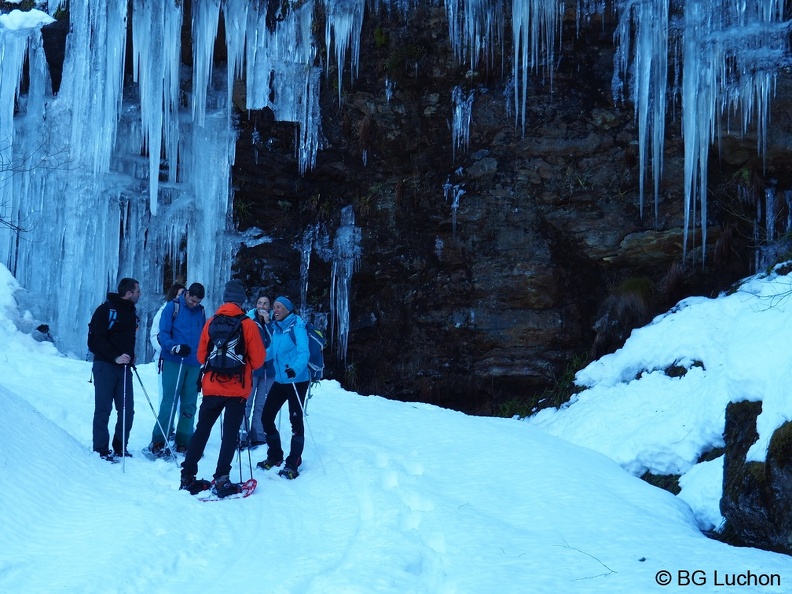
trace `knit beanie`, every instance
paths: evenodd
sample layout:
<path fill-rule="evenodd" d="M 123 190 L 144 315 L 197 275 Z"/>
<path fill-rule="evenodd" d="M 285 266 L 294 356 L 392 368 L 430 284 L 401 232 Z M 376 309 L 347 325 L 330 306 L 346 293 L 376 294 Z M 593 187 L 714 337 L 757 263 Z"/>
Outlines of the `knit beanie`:
<path fill-rule="evenodd" d="M 275 302 L 280 302 L 291 314 L 294 310 L 294 306 L 293 303 L 286 297 L 284 296 L 280 296 L 276 298 Z"/>
<path fill-rule="evenodd" d="M 223 295 L 223 302 L 231 302 L 242 306 L 246 300 L 246 294 L 241 281 L 234 279 L 226 283 Z"/>

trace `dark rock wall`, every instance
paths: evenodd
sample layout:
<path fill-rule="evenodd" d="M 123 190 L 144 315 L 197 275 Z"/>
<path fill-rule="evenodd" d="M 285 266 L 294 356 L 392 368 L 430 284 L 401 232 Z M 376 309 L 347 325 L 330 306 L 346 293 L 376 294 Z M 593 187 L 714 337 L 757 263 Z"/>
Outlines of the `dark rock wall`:
<path fill-rule="evenodd" d="M 729 404 L 726 411 L 725 439 L 727 446 L 724 462 L 723 496 L 721 500 L 721 511 L 727 523 L 723 531 L 726 538 L 738 544 L 763 548 L 785 553 L 792 555 L 792 423 L 787 422 L 776 430 L 771 440 L 765 462 L 746 462 L 746 454 L 758 437 L 756 430 L 756 420 L 762 409 L 761 402 L 741 402 Z"/>
<path fill-rule="evenodd" d="M 670 108 L 658 221 L 654 220 L 651 194 L 641 218 L 639 211 L 637 131 L 631 107 L 612 103 L 613 23 L 593 21 L 578 28 L 572 13 L 566 20 L 551 86 L 547 71 L 532 74 L 524 135 L 514 116 L 510 46 L 473 72 L 453 61 L 443 7 L 424 3 L 408 17 L 368 10 L 363 26 L 359 76 L 352 85 L 347 62 L 339 101 L 336 66 L 331 57 L 321 101 L 324 140 L 315 169 L 300 177 L 294 151 L 295 125 L 273 121 L 268 111 L 239 113 L 240 135 L 233 177 L 236 221 L 241 230 L 258 225 L 273 241 L 240 251 L 237 271 L 250 287 L 299 297 L 300 253 L 297 246 L 305 228 L 316 223 L 332 239 L 344 206 L 353 205 L 362 236 L 362 258 L 352 280 L 351 323 L 346 361 L 330 356 L 328 374 L 350 389 L 406 400 L 425 401 L 469 412 L 490 413 L 506 399 L 538 393 L 554 383 L 574 356 L 591 353 L 596 337 L 593 328 L 606 299 L 631 278 L 646 278 L 652 293 L 639 319 L 600 326 L 620 329 L 616 339 L 600 340 L 597 356 L 618 347 L 631 329 L 686 295 L 712 293 L 751 271 L 752 204 L 734 208 L 734 174 L 756 164 L 755 139 L 730 137 L 712 151 L 708 250 L 711 255 L 720 240 L 720 258 L 701 266 L 700 233 L 691 232 L 690 259 L 682 265 L 683 149 L 679 133 L 681 115 Z M 453 161 L 451 91 L 456 86 L 475 94 L 469 148 Z M 316 311 L 329 311 L 331 267 L 318 251 L 311 259 L 307 306 Z M 442 187 L 447 182 L 465 188 L 455 219 Z M 789 161 L 786 149 L 775 152 L 768 169 Z M 390 101 L 386 100 L 385 78 L 396 84 Z"/>

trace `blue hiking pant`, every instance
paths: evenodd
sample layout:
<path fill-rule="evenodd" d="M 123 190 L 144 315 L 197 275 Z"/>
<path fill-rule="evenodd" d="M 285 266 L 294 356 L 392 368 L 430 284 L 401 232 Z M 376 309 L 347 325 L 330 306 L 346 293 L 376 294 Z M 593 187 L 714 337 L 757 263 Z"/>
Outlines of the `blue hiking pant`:
<path fill-rule="evenodd" d="M 152 443 L 166 444 L 167 439 L 161 434 L 160 425 L 169 436 L 178 410 L 178 421 L 176 427 L 176 447 L 186 448 L 193 433 L 193 427 L 197 404 L 197 384 L 200 367 L 187 365 L 165 360 L 162 369 L 162 397 L 158 417 L 159 424 L 155 424 L 152 433 Z"/>
<path fill-rule="evenodd" d="M 102 454 L 109 453 L 110 440 L 108 426 L 113 405 L 118 413 L 112 443 L 113 451 L 120 453 L 125 451 L 134 417 L 134 405 L 132 381 L 132 372 L 128 365 L 121 365 L 99 361 L 93 361 L 93 378 L 95 390 L 95 407 L 93 419 L 93 450 Z"/>

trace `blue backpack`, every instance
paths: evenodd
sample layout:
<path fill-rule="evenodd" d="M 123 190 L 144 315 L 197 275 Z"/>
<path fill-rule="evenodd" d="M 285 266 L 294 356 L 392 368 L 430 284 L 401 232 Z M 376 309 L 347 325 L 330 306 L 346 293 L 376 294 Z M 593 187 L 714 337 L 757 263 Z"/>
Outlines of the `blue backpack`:
<path fill-rule="evenodd" d="M 321 380 L 323 376 L 324 363 L 323 350 L 326 344 L 326 339 L 322 331 L 309 322 L 305 322 L 305 328 L 307 332 L 309 345 L 309 357 L 308 368 L 311 384 Z M 296 338 L 294 334 L 294 326 L 292 326 L 289 333 L 296 346 Z"/>

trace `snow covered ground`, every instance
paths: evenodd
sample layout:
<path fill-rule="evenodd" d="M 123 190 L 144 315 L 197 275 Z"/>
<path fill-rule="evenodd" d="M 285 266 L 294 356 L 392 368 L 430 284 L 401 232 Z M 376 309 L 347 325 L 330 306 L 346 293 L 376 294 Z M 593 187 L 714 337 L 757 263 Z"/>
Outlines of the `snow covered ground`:
<path fill-rule="evenodd" d="M 762 436 L 792 410 L 781 384 L 789 385 L 789 301 L 764 306 L 757 292 L 790 290 L 786 277 L 767 283 L 755 281 L 744 292 L 716 300 L 687 300 L 678 311 L 635 333 L 623 350 L 589 366 L 578 378 L 590 387 L 565 409 L 546 412 L 529 421 L 474 417 L 424 404 L 403 403 L 343 391 L 335 381 L 322 381 L 308 407 L 308 431 L 301 477 L 291 482 L 255 468 L 258 490 L 248 499 L 203 503 L 178 488 L 179 470 L 175 462 L 150 462 L 138 453 L 148 443 L 154 419 L 139 382 L 135 380 L 135 417 L 129 447 L 136 457 L 112 466 L 90 451 L 93 396 L 89 363 L 64 357 L 49 343 L 37 342 L 16 328 L 34 323 L 18 312 L 13 296 L 17 282 L 0 266 L 0 465 L 3 479 L 0 494 L 0 592 L 159 593 L 190 592 L 361 593 L 519 593 L 756 592 L 788 592 L 792 586 L 792 559 L 787 556 L 724 544 L 705 538 L 698 529 L 718 522 L 719 470 L 717 462 L 695 465 L 698 453 L 719 442 L 725 402 L 740 395 L 764 399 L 770 412 Z M 644 469 L 686 473 L 682 497 L 675 497 L 634 477 Z M 137 366 L 145 389 L 157 406 L 157 378 L 154 364 Z M 219 428 L 209 443 L 199 474 L 211 478 L 219 446 Z M 704 362 L 682 378 L 670 379 L 653 370 L 697 360 Z M 250 477 L 247 453 L 243 453 L 241 476 Z M 265 452 L 253 451 L 253 466 Z"/>

